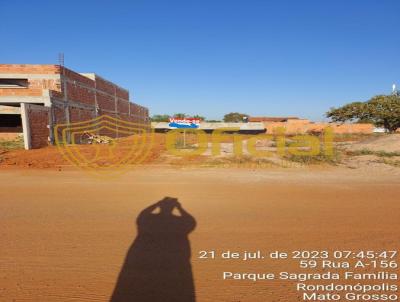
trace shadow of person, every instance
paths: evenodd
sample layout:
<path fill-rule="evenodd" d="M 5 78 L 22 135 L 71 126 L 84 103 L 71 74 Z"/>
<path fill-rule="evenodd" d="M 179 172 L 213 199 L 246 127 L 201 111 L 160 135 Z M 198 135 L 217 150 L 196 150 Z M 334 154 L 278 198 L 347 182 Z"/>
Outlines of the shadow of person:
<path fill-rule="evenodd" d="M 196 221 L 189 213 L 184 210 L 176 198 L 166 197 L 160 201 L 144 209 L 137 218 L 138 233 L 127 254 L 110 301 L 117 302 L 195 302 L 194 284 L 190 260 L 191 250 L 188 235 L 196 227 Z M 180 216 L 172 214 L 175 208 L 179 212 Z M 152 213 L 158 208 L 160 213 Z"/>

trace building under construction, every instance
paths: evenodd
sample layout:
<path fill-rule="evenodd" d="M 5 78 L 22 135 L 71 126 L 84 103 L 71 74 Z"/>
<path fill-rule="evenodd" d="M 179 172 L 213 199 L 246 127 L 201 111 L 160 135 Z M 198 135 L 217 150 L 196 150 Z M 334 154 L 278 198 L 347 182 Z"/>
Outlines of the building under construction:
<path fill-rule="evenodd" d="M 105 115 L 136 123 L 145 124 L 149 123 L 148 109 L 129 101 L 129 91 L 93 73 L 78 73 L 59 65 L 36 65 L 0 64 L 0 136 L 23 134 L 25 149 L 38 148 L 54 143 L 53 131 L 54 125 L 74 123 L 89 120 L 101 115 Z"/>

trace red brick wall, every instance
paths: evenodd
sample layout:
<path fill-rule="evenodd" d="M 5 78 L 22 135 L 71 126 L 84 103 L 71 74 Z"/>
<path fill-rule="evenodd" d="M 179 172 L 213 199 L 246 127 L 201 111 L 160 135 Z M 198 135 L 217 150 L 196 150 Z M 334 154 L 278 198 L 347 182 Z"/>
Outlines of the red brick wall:
<path fill-rule="evenodd" d="M 129 92 L 126 90 L 120 89 L 122 88 L 117 87 L 116 91 L 117 97 L 121 98 L 125 100 L 129 100 Z"/>
<path fill-rule="evenodd" d="M 70 122 L 73 123 L 85 121 L 93 119 L 95 114 L 94 110 L 89 110 L 81 108 L 74 107 L 70 107 Z"/>
<path fill-rule="evenodd" d="M 95 94 L 93 90 L 89 88 L 80 85 L 76 83 L 72 83 L 68 82 L 66 86 L 67 86 L 67 91 L 68 99 L 76 102 L 81 103 L 92 105 L 96 104 L 95 103 Z"/>
<path fill-rule="evenodd" d="M 24 64 L 0 64 L 0 73 L 29 74 L 59 74 L 60 72 L 60 66 L 58 65 L 44 65 Z"/>
<path fill-rule="evenodd" d="M 115 110 L 115 98 L 111 96 L 105 94 L 99 93 L 96 94 L 97 102 L 97 103 L 100 109 L 100 114 L 109 114 L 106 112 L 102 112 L 102 110 L 116 111 Z"/>
<path fill-rule="evenodd" d="M 112 130 L 104 128 L 99 131 L 99 134 L 102 135 L 111 137 L 116 138 L 114 137 L 119 137 L 122 135 L 117 134 L 117 130 L 118 129 L 116 125 L 115 126 L 113 121 L 111 124 L 106 124 L 109 128 L 114 129 L 116 129 L 116 130 Z M 119 118 L 118 116 L 112 113 L 107 113 L 108 116 L 115 118 Z"/>
<path fill-rule="evenodd" d="M 96 77 L 96 89 L 103 91 L 109 94 L 114 95 L 116 92 L 116 85 L 115 85 L 110 82 L 103 79 L 99 77 Z"/>
<path fill-rule="evenodd" d="M 49 116 L 49 107 L 39 106 L 40 105 L 27 104 L 27 114 L 30 131 L 31 141 L 31 147 L 34 149 L 43 147 L 48 145 L 49 130 L 48 126 Z"/>
<path fill-rule="evenodd" d="M 61 91 L 61 84 L 60 79 L 28 79 L 29 87 L 31 89 L 46 89 L 56 91 Z"/>
<path fill-rule="evenodd" d="M 126 101 L 119 99 L 117 102 L 118 113 L 123 114 L 128 114 L 129 112 L 129 101 Z"/>
<path fill-rule="evenodd" d="M 53 121 L 54 125 L 59 124 L 64 124 L 67 122 L 66 117 L 66 115 L 64 107 L 61 105 L 55 104 L 54 103 L 52 107 L 53 113 Z"/>
<path fill-rule="evenodd" d="M 130 109 L 131 111 L 130 112 L 132 116 L 133 122 L 138 123 L 143 123 L 145 124 L 149 122 L 148 115 L 148 109 L 145 107 L 132 103 L 130 103 L 131 109 Z"/>
<path fill-rule="evenodd" d="M 0 88 L 0 96 L 42 96 L 43 94 L 43 92 L 41 88 L 40 89 L 22 88 L 15 88 L 17 89 L 11 88 Z"/>
<path fill-rule="evenodd" d="M 67 78 L 67 96 L 68 100 L 89 105 L 94 105 L 97 101 L 98 109 L 98 115 L 106 115 L 128 121 L 139 123 L 145 123 L 148 121 L 147 117 L 148 109 L 129 102 L 129 92 L 110 82 L 98 76 L 95 76 L 95 81 L 69 70 L 65 68 L 64 71 Z M 69 103 L 70 123 L 89 120 L 95 117 L 95 110 L 80 109 L 75 107 L 73 103 Z M 114 137 L 120 137 L 126 135 L 109 129 L 101 129 L 98 134 Z M 131 115 L 128 114 L 131 109 Z"/>
<path fill-rule="evenodd" d="M 95 80 L 94 80 L 74 72 L 66 68 L 62 68 L 60 72 L 64 72 L 67 79 L 67 98 L 72 101 L 92 105 L 97 101 L 97 104 L 100 110 L 99 113 L 100 115 L 104 114 L 108 115 L 112 114 L 108 111 L 115 111 L 116 109 L 124 116 L 129 113 L 129 92 L 110 82 L 96 75 Z M 117 109 L 116 106 L 116 99 L 117 101 Z M 93 91 L 95 88 L 96 92 Z"/>
<path fill-rule="evenodd" d="M 43 89 L 47 89 L 57 91 L 61 91 L 61 84 L 59 79 L 28 79 L 28 88 L 8 88 L 0 89 L 0 95 L 13 96 L 43 96 Z M 56 65 L 46 65 L 4 64 L 0 64 L 0 73 L 21 74 L 51 74 L 49 75 L 59 74 L 60 70 L 60 67 Z"/>
<path fill-rule="evenodd" d="M 73 81 L 84 84 L 93 88 L 96 86 L 94 86 L 94 82 L 93 80 L 78 73 L 68 69 L 64 67 L 61 67 L 60 72 L 61 74 L 65 74 L 66 78 L 67 78 Z"/>

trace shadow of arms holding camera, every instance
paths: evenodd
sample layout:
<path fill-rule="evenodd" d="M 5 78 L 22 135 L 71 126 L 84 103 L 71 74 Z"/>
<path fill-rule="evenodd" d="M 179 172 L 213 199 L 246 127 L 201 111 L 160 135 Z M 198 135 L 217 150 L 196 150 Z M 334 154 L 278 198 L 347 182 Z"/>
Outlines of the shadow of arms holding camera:
<path fill-rule="evenodd" d="M 194 285 L 190 260 L 191 250 L 188 235 L 197 226 L 194 217 L 184 210 L 176 198 L 166 197 L 160 201 L 142 210 L 137 219 L 138 233 L 127 254 L 111 299 L 112 302 L 131 301 L 149 302 L 168 301 L 181 302 L 195 302 L 195 296 Z M 175 208 L 179 216 L 173 214 Z M 159 213 L 154 213 L 157 209 Z"/>

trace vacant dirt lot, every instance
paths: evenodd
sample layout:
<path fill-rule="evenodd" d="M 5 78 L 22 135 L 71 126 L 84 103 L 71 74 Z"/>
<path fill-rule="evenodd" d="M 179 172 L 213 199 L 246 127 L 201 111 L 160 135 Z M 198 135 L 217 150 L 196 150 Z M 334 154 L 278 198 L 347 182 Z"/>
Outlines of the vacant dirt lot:
<path fill-rule="evenodd" d="M 292 136 L 285 136 L 285 155 L 278 155 L 276 144 L 274 140 L 257 139 L 256 146 L 257 150 L 268 151 L 270 156 L 259 157 L 253 156 L 248 152 L 248 142 L 252 135 L 241 135 L 242 145 L 242 154 L 234 154 L 233 136 L 225 136 L 220 143 L 220 156 L 211 155 L 212 142 L 211 135 L 208 135 L 208 148 L 201 155 L 183 156 L 174 155 L 166 150 L 166 134 L 160 133 L 155 133 L 153 142 L 146 155 L 140 163 L 146 165 L 158 165 L 180 167 L 194 166 L 218 167 L 279 168 L 295 167 L 302 168 L 311 165 L 334 165 L 357 169 L 372 168 L 378 170 L 395 170 L 400 168 L 400 134 L 340 134 L 333 137 L 334 152 L 333 156 L 328 156 L 323 152 L 325 142 L 322 136 L 318 137 L 321 143 L 321 151 L 318 156 L 292 156 L 289 150 L 294 141 Z M 22 141 L 0 141 L 0 169 L 28 168 L 39 169 L 62 170 L 73 166 L 76 164 L 62 155 L 62 150 L 66 156 L 68 149 L 86 160 L 83 160 L 103 166 L 112 165 L 119 160 L 123 160 L 125 155 L 135 150 L 134 137 L 129 137 L 114 140 L 112 145 L 71 145 L 61 150 L 54 146 L 32 150 L 23 150 Z M 181 149 L 180 151 L 188 154 L 198 147 L 197 136 L 188 134 L 186 138 L 186 151 Z M 177 136 L 176 141 L 177 148 L 182 148 L 182 137 Z M 135 151 L 131 154 L 136 155 Z"/>
<path fill-rule="evenodd" d="M 189 237 L 191 248 L 191 262 L 197 302 L 242 301 L 300 301 L 293 282 L 271 281 L 222 281 L 222 271 L 259 272 L 297 271 L 292 261 L 255 260 L 248 262 L 229 260 L 206 260 L 197 258 L 200 250 L 243 250 L 285 251 L 314 249 L 333 250 L 370 250 L 399 249 L 400 219 L 400 177 L 391 171 L 375 173 L 348 169 L 313 170 L 307 169 L 298 170 L 196 169 L 179 169 L 142 167 L 128 173 L 117 179 L 103 181 L 91 178 L 79 171 L 25 170 L 4 170 L 0 172 L 0 301 L 108 301 L 116 284 L 119 273 L 124 264 L 124 258 L 137 234 L 135 221 L 142 210 L 167 196 L 177 197 L 183 208 L 197 221 L 196 227 Z M 153 267 L 149 286 L 155 291 L 164 291 L 164 301 L 172 301 L 171 297 L 185 289 L 185 283 L 178 283 L 166 290 L 161 287 L 169 277 L 159 268 Z M 161 266 L 159 259 L 165 259 L 165 249 L 152 254 L 155 263 Z M 147 302 L 151 299 L 130 297 L 123 301 Z"/>

